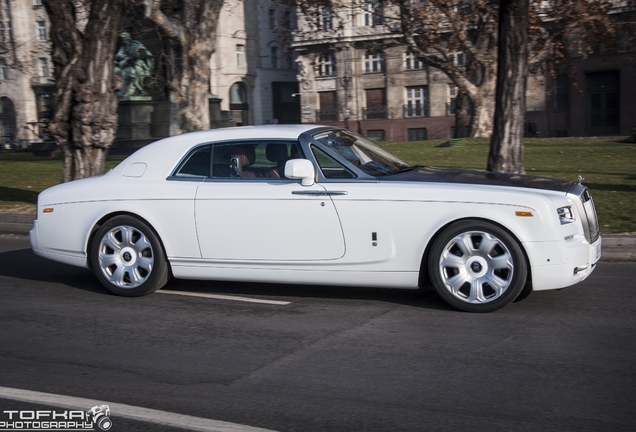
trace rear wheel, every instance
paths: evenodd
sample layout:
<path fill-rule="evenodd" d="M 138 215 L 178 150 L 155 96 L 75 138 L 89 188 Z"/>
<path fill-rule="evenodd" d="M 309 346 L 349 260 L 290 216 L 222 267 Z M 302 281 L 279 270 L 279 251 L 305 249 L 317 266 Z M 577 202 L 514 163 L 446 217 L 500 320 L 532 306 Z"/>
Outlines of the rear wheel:
<path fill-rule="evenodd" d="M 91 247 L 91 261 L 94 272 L 102 284 L 110 291 L 118 295 L 127 296 L 140 296 L 151 293 L 165 285 L 168 279 L 168 267 L 162 246 L 152 229 L 139 219 L 129 216 L 118 216 L 109 220 L 98 229 Z"/>
<path fill-rule="evenodd" d="M 449 304 L 461 310 L 472 312 L 490 312 L 501 308 L 509 304 L 519 296 L 525 284 L 527 276 L 527 267 L 523 252 L 517 241 L 506 231 L 498 226 L 488 222 L 479 220 L 466 220 L 454 223 L 444 230 L 436 239 L 431 249 L 428 265 L 430 278 L 438 294 Z"/>

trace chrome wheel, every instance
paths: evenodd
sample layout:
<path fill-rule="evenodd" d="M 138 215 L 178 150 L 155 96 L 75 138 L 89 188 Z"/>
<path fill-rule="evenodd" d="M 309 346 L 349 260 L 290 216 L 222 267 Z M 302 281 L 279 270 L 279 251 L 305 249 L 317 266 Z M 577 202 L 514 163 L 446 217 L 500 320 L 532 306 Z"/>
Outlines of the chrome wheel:
<path fill-rule="evenodd" d="M 453 296 L 465 302 L 476 304 L 488 302 L 500 297 L 508 288 L 511 284 L 514 272 L 514 264 L 512 256 L 508 248 L 500 239 L 489 233 L 481 231 L 472 231 L 459 234 L 446 244 L 440 257 L 439 264 L 439 270 L 446 288 Z"/>
<path fill-rule="evenodd" d="M 164 286 L 168 281 L 170 274 L 170 270 L 161 241 L 153 229 L 145 222 L 133 216 L 127 215 L 120 215 L 107 220 L 96 232 L 90 246 L 91 265 L 96 276 L 105 287 L 114 294 L 131 297 L 149 294 Z"/>
<path fill-rule="evenodd" d="M 428 267 L 430 279 L 438 294 L 449 304 L 461 310 L 472 312 L 490 312 L 501 308 L 509 304 L 518 297 L 526 282 L 528 273 L 527 265 L 524 253 L 518 241 L 507 231 L 501 227 L 485 220 L 462 220 L 449 225 L 437 236 L 430 249 L 428 260 Z"/>
<path fill-rule="evenodd" d="M 104 277 L 112 284 L 121 288 L 135 288 L 143 284 L 151 274 L 154 266 L 154 256 L 152 244 L 143 232 L 131 226 L 117 226 L 106 233 L 100 240 L 98 252 L 98 265 Z"/>

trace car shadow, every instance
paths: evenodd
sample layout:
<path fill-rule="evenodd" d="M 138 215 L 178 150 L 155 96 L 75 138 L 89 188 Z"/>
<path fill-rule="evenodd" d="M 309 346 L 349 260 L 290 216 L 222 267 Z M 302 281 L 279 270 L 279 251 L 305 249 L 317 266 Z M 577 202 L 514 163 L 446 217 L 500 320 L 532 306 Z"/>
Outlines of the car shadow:
<path fill-rule="evenodd" d="M 441 300 L 430 286 L 419 290 L 337 286 L 303 285 L 291 285 L 285 284 L 190 280 L 172 278 L 164 288 L 165 290 L 227 295 L 265 297 L 272 299 L 310 298 L 378 301 L 428 309 L 456 311 Z M 113 295 L 101 285 L 90 269 L 76 267 L 56 262 L 39 257 L 29 248 L 0 253 L 0 275 L 25 280 L 62 284 L 80 290 L 106 295 Z"/>

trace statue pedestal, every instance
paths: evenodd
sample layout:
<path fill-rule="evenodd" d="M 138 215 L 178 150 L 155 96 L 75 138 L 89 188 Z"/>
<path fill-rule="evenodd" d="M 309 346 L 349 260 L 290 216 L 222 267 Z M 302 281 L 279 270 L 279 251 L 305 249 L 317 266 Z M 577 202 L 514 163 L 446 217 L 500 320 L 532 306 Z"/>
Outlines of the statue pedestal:
<path fill-rule="evenodd" d="M 152 114 L 154 110 L 154 104 L 151 97 L 143 96 L 135 96 L 120 99 L 118 110 L 119 124 L 116 139 L 151 139 L 150 128 L 152 121 Z"/>
<path fill-rule="evenodd" d="M 142 147 L 158 139 L 151 134 L 152 118 L 155 108 L 155 104 L 150 96 L 133 96 L 129 97 L 121 98 L 118 107 L 118 127 L 115 140 L 110 151 L 111 154 L 129 154 Z"/>

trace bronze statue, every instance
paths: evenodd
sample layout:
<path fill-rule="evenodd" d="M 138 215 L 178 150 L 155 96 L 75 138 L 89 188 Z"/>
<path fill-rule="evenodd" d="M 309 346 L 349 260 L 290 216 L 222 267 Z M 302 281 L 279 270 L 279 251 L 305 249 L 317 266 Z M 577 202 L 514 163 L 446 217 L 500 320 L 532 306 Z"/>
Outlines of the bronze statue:
<path fill-rule="evenodd" d="M 121 97 L 129 97 L 138 94 L 143 96 L 147 95 L 146 89 L 147 83 L 145 79 L 151 76 L 151 73 L 154 68 L 154 59 L 152 53 L 141 43 L 132 39 L 131 35 L 127 32 L 123 32 L 120 36 L 122 44 L 115 57 L 115 72 L 121 76 L 123 81 L 122 89 L 117 93 Z"/>

